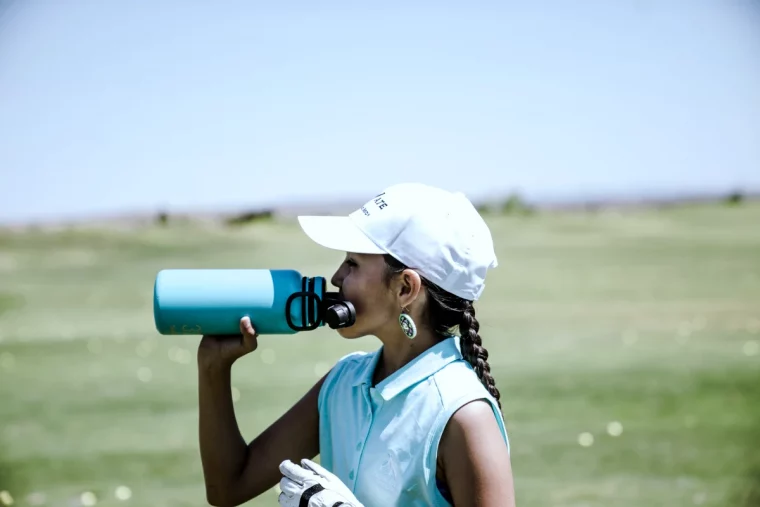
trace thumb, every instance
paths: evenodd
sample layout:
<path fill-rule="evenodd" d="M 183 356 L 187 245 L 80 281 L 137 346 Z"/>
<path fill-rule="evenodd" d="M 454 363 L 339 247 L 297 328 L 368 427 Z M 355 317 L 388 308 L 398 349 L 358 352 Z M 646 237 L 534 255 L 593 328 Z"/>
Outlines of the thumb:
<path fill-rule="evenodd" d="M 254 328 L 249 317 L 245 315 L 240 322 L 240 329 L 242 336 L 241 344 L 246 352 L 255 351 L 258 345 L 257 340 L 258 334 Z"/>
<path fill-rule="evenodd" d="M 305 484 L 307 480 L 313 480 L 315 477 L 312 471 L 305 469 L 289 460 L 284 460 L 279 466 L 279 470 L 284 476 L 301 485 Z"/>
<path fill-rule="evenodd" d="M 305 468 L 310 470 L 326 479 L 336 479 L 336 476 L 320 465 L 316 463 L 309 459 L 301 459 L 301 465 Z"/>

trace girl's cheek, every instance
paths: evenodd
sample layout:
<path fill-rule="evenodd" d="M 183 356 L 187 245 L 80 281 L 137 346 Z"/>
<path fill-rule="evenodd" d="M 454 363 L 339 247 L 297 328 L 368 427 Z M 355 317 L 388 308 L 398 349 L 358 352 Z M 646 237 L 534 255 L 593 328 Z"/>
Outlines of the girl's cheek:
<path fill-rule="evenodd" d="M 352 303 L 358 315 L 363 313 L 365 306 L 363 299 L 358 295 L 354 293 L 344 293 L 347 300 Z"/>
<path fill-rule="evenodd" d="M 366 308 L 368 307 L 366 299 L 366 295 L 359 289 L 361 288 L 354 285 L 344 286 L 344 295 L 347 300 L 352 303 L 357 313 L 357 316 L 363 314 Z"/>

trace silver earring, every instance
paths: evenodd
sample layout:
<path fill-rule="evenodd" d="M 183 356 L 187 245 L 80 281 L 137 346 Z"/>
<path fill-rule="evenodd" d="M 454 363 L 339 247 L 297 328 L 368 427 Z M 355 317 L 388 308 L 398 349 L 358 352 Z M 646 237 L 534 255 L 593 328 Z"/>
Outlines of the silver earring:
<path fill-rule="evenodd" d="M 402 311 L 402 312 L 399 316 L 399 323 L 401 328 L 408 338 L 413 339 L 417 336 L 417 330 L 415 322 L 412 318 L 406 311 Z"/>

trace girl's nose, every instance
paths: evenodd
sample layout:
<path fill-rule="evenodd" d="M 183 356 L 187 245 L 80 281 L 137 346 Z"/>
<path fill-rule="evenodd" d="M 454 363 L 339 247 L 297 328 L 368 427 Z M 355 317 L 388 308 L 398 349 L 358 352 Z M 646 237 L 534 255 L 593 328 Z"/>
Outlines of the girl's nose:
<path fill-rule="evenodd" d="M 334 273 L 331 279 L 331 284 L 336 287 L 340 289 L 342 285 L 343 277 L 342 272 L 340 269 Z"/>

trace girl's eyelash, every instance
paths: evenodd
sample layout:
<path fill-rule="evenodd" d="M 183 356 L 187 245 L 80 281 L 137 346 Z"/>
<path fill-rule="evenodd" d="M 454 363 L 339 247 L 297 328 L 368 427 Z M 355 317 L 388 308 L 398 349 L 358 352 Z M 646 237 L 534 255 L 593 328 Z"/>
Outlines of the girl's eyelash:
<path fill-rule="evenodd" d="M 354 260 L 350 259 L 346 259 L 345 263 L 346 262 L 349 266 L 357 266 L 357 264 Z"/>

